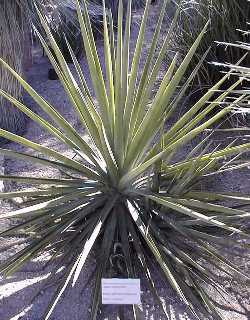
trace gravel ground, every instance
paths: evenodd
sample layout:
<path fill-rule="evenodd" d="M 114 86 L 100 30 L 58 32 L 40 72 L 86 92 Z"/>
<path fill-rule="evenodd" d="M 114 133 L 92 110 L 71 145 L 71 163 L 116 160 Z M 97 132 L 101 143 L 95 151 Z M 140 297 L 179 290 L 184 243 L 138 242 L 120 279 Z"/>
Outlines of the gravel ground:
<path fill-rule="evenodd" d="M 0 155 L 0 175 L 3 175 L 4 173 L 4 157 Z M 4 190 L 4 186 L 3 181 L 0 181 L 0 192 Z"/>
<path fill-rule="evenodd" d="M 40 290 L 53 266 L 45 264 L 47 257 L 43 256 L 38 260 L 34 260 L 25 266 L 12 277 L 7 279 L 0 279 L 0 320 L 40 320 L 48 302 L 55 289 L 53 284 Z M 80 125 L 70 106 L 66 96 L 59 82 L 48 80 L 47 73 L 50 66 L 46 57 L 42 57 L 38 49 L 35 55 L 34 64 L 28 75 L 28 80 L 36 90 L 56 108 L 77 129 L 81 131 Z M 89 320 L 90 295 L 94 283 L 90 282 L 86 281 L 93 270 L 94 259 L 91 255 L 76 287 L 67 291 L 63 296 L 51 319 L 56 320 Z M 237 287 L 236 284 L 224 282 L 230 293 L 226 300 L 214 292 L 214 298 L 219 305 L 226 320 L 245 320 L 250 319 L 250 307 L 249 292 L 245 286 Z M 249 192 L 250 182 L 250 174 L 248 169 L 240 173 L 232 173 L 216 178 L 215 182 L 210 181 L 208 187 L 212 188 L 220 186 L 226 190 Z M 161 297 L 165 303 L 167 312 L 170 320 L 194 320 L 176 297 L 170 287 L 163 287 L 159 278 L 156 285 L 160 289 Z M 5 159 L 4 167 L 6 172 L 18 175 L 55 177 L 59 173 L 47 168 L 45 172 L 40 166 L 27 164 L 17 160 Z M 33 122 L 29 122 L 25 136 L 32 140 L 54 148 L 65 154 L 70 155 L 68 150 L 51 137 Z M 159 310 L 155 307 L 147 289 L 142 283 L 142 299 L 144 314 L 142 319 L 149 320 L 157 320 L 166 319 Z M 9 239 L 10 249 L 7 254 L 12 254 L 20 250 L 23 245 L 19 243 L 15 244 L 18 239 Z M 112 308 L 105 308 L 100 316 L 100 320 L 113 319 Z M 25 95 L 25 102 L 30 108 L 43 115 L 31 99 Z M 248 251 L 248 257 L 237 262 L 247 271 L 250 271 Z M 0 212 L 5 212 L 13 208 L 14 204 L 1 202 Z M 13 143 L 9 143 L 6 147 L 24 152 L 24 148 Z M 1 221 L 0 231 L 9 226 L 10 221 Z M 152 32 L 152 26 L 148 27 L 146 38 L 151 40 Z M 132 35 L 135 39 L 138 29 L 138 24 L 134 24 Z M 100 39 L 98 46 L 100 57 L 103 57 L 102 43 Z M 0 261 L 6 259 L 7 253 L 1 253 L 1 241 L 0 243 Z M 150 14 L 153 22 L 157 8 L 153 7 Z M 132 315 L 125 309 L 125 319 L 130 320 Z M 5 184 L 6 189 L 15 188 L 15 184 Z M 86 62 L 83 57 L 81 64 L 86 70 Z M 0 175 L 2 165 L 0 160 Z M 89 75 L 86 79 L 89 83 Z M 0 191 L 2 185 L 0 181 Z"/>

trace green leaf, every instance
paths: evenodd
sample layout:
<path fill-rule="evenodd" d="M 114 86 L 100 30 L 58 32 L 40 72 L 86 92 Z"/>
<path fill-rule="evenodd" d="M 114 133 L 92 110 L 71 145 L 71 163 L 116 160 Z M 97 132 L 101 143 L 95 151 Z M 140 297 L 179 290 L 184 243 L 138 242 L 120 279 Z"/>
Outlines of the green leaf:
<path fill-rule="evenodd" d="M 38 144 L 27 139 L 17 135 L 9 132 L 3 129 L 0 129 L 0 136 L 1 136 L 11 141 L 16 142 L 27 147 L 39 152 L 47 156 L 55 158 L 55 159 L 60 161 L 64 164 L 68 166 L 70 166 L 80 172 L 81 172 L 89 178 L 96 179 L 98 179 L 98 174 L 93 171 L 89 169 L 84 165 L 63 155 L 60 153 L 53 150 L 49 148 Z"/>
<path fill-rule="evenodd" d="M 199 212 L 193 210 L 185 206 L 179 204 L 175 202 L 174 198 L 156 196 L 152 195 L 146 195 L 147 198 L 156 202 L 168 208 L 175 210 L 175 211 L 199 220 L 226 230 L 241 234 L 244 232 L 236 228 L 229 226 L 226 224 L 213 218 L 214 217 L 207 216 Z"/>

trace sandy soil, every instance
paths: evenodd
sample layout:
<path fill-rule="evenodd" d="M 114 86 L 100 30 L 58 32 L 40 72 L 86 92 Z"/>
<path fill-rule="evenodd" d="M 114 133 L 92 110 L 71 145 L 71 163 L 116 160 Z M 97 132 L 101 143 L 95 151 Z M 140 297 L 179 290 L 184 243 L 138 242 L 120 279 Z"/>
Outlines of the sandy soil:
<path fill-rule="evenodd" d="M 41 290 L 52 267 L 51 265 L 46 265 L 46 255 L 29 263 L 9 279 L 0 279 L 0 320 L 40 320 L 48 302 L 55 289 L 52 283 Z M 47 77 L 47 73 L 50 66 L 46 57 L 42 57 L 39 49 L 35 55 L 34 64 L 28 75 L 28 80 L 36 90 L 56 108 L 78 130 L 83 132 L 78 120 L 71 108 L 59 81 L 50 81 Z M 93 270 L 94 258 L 90 257 L 87 265 L 75 289 L 71 288 L 64 294 L 51 319 L 56 320 L 88 320 L 91 290 L 93 286 L 92 282 L 88 283 L 87 279 Z M 225 300 L 216 294 L 214 298 L 218 303 L 226 320 L 245 320 L 250 319 L 250 307 L 249 292 L 245 286 L 238 287 L 225 281 L 230 293 L 229 297 Z M 156 286 L 160 288 L 161 296 L 165 303 L 167 312 L 170 320 L 194 320 L 176 297 L 172 290 L 168 287 L 163 286 L 159 280 Z M 249 192 L 250 182 L 250 173 L 248 169 L 241 173 L 230 173 L 222 177 L 218 177 L 214 183 L 210 182 L 208 187 L 212 188 L 220 186 L 227 190 Z M 42 168 L 38 166 L 27 164 L 17 160 L 5 159 L 5 171 L 14 175 L 40 176 L 53 177 L 59 174 L 53 170 Z M 69 151 L 30 120 L 25 136 L 29 139 L 54 148 L 67 155 L 71 155 Z M 143 283 L 143 293 L 142 298 L 144 313 L 143 320 L 157 320 L 166 319 L 155 305 Z M 8 254 L 12 254 L 21 249 L 22 245 L 13 243 L 18 239 L 10 239 L 10 251 L 0 254 L 0 261 L 5 259 Z M 25 104 L 40 114 L 44 115 L 29 97 L 24 95 Z M 112 319 L 112 308 L 104 308 L 99 320 Z M 247 257 L 238 261 L 246 271 L 250 271 L 249 260 L 250 253 Z M 0 212 L 5 212 L 11 209 L 14 205 L 6 202 L 1 202 Z M 134 40 L 138 31 L 139 16 L 136 16 L 133 29 Z M 10 142 L 6 147 L 24 152 L 24 148 Z M 87 81 L 90 82 L 85 59 L 82 57 L 81 64 L 87 75 Z M 158 7 L 152 7 L 150 21 L 155 22 L 155 15 Z M 152 36 L 152 25 L 148 26 L 146 37 L 148 42 Z M 98 40 L 98 47 L 99 54 L 102 60 L 102 41 Z M 9 222 L 1 221 L 0 230 L 5 229 Z M 126 308 L 125 313 L 125 319 L 131 319 L 131 315 Z M 16 188 L 15 184 L 6 184 L 5 188 Z"/>

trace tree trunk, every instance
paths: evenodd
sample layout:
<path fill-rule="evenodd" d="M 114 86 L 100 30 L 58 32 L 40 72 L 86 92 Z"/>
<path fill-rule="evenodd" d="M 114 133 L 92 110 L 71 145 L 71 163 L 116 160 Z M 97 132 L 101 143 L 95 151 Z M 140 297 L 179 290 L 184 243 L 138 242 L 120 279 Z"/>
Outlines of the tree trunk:
<path fill-rule="evenodd" d="M 19 74 L 23 75 L 24 49 L 24 34 L 25 26 L 23 17 L 23 13 L 15 0 L 0 0 L 0 57 L 13 67 Z M 4 98 L 0 97 L 0 128 L 16 133 L 21 133 L 25 127 L 25 115 L 13 106 L 7 101 Z M 22 88 L 18 82 L 7 70 L 0 66 L 0 88 L 19 100 L 22 98 Z M 0 139 L 0 143 L 4 142 Z"/>

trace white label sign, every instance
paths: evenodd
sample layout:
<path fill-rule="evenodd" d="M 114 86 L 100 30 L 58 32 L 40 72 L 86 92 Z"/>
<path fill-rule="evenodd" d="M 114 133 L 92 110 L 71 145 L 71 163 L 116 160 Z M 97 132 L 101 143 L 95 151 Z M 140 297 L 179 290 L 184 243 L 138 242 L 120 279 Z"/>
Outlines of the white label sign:
<path fill-rule="evenodd" d="M 127 305 L 136 304 L 136 305 L 141 303 L 140 279 L 120 279 L 113 278 L 109 279 L 102 279 L 102 304 L 106 305 L 108 304 L 112 304 Z"/>

